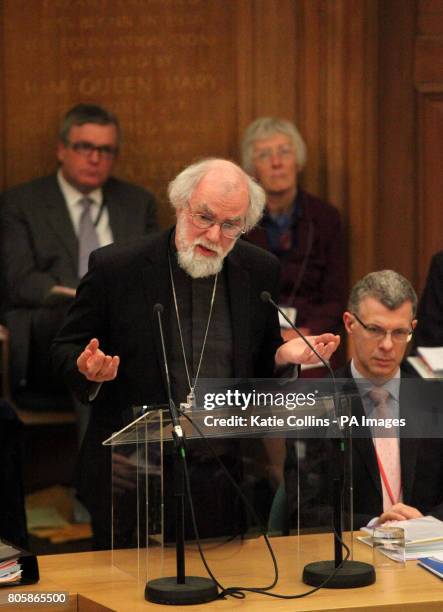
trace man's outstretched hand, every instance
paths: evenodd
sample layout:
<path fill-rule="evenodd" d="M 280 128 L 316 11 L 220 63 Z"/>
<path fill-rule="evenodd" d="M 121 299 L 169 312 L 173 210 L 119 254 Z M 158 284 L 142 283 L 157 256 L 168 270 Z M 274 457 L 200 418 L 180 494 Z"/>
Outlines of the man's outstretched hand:
<path fill-rule="evenodd" d="M 297 337 L 284 343 L 277 351 L 275 361 L 277 366 L 289 364 L 289 363 L 310 365 L 320 363 L 318 358 L 302 339 Z M 325 333 L 317 336 L 307 336 L 307 338 L 324 360 L 328 360 L 340 344 L 340 336 L 329 333 Z"/>
<path fill-rule="evenodd" d="M 78 358 L 77 363 L 78 370 L 89 380 L 93 382 L 100 383 L 113 380 L 117 375 L 120 360 L 119 356 L 113 356 L 107 355 L 99 349 L 99 339 L 93 338 L 88 344 Z"/>

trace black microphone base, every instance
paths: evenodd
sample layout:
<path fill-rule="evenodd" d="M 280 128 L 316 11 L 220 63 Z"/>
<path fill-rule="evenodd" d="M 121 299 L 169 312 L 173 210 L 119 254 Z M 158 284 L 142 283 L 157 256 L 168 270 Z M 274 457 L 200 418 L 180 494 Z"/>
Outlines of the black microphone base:
<path fill-rule="evenodd" d="M 179 584 L 176 577 L 168 577 L 155 579 L 147 582 L 145 589 L 145 600 L 155 603 L 167 605 L 184 605 L 205 603 L 215 600 L 218 596 L 218 590 L 216 584 L 210 579 L 205 577 L 187 576 L 184 584 Z"/>
<path fill-rule="evenodd" d="M 373 584 L 376 579 L 374 567 L 367 563 L 355 561 L 346 561 L 333 577 L 328 581 L 324 588 L 354 588 L 366 586 Z M 323 561 L 311 563 L 305 566 L 302 579 L 305 584 L 316 587 L 319 586 L 331 575 L 335 568 L 335 563 L 332 559 L 331 561 Z"/>

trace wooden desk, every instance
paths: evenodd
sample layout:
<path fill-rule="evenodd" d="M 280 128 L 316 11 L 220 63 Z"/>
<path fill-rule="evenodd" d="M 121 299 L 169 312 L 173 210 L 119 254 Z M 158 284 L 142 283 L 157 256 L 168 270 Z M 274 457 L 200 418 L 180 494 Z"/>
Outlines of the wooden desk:
<path fill-rule="evenodd" d="M 443 612 L 443 584 L 438 578 L 418 567 L 415 561 L 408 561 L 406 568 L 379 572 L 375 585 L 358 589 L 340 590 L 323 589 L 305 598 L 294 600 L 281 600 L 255 594 L 247 594 L 244 600 L 231 599 L 206 604 L 206 610 L 235 610 L 247 612 L 251 610 L 268 610 L 327 611 L 341 612 L 353 610 L 360 612 Z M 147 609 L 161 609 L 158 605 L 144 602 L 144 580 L 136 581 L 136 551 L 121 551 L 118 562 L 123 562 L 134 572 L 132 576 L 111 564 L 111 551 L 99 552 L 44 556 L 39 558 L 41 579 L 40 584 L 25 589 L 31 591 L 68 591 L 71 596 L 69 605 L 45 608 L 42 604 L 36 608 L 12 606 L 7 610 L 21 609 L 56 610 L 86 612 L 103 612 L 107 610 L 126 612 L 141 612 Z M 221 547 L 212 545 L 207 554 L 213 570 L 223 585 L 263 586 L 269 583 L 272 575 L 271 561 L 262 539 L 243 542 L 232 542 Z M 300 582 L 303 563 L 329 558 L 332 550 L 332 535 L 311 535 L 301 537 L 273 538 L 272 543 L 279 563 L 280 579 L 276 592 L 287 594 L 304 592 L 310 588 Z M 187 572 L 205 576 L 197 551 L 188 549 L 187 560 Z M 354 548 L 354 559 L 371 562 L 371 549 L 356 541 Z M 172 550 L 167 552 L 165 563 L 166 570 L 172 576 L 174 568 L 174 554 Z M 202 612 L 203 606 L 175 606 L 174 609 Z"/>

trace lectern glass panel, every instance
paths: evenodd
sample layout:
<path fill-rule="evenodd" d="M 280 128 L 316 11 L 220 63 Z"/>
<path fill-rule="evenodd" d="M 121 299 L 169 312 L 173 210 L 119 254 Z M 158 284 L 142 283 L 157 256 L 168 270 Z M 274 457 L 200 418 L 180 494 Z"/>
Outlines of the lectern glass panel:
<path fill-rule="evenodd" d="M 280 382 L 276 392 L 275 381 L 202 381 L 195 407 L 185 407 L 180 419 L 186 438 L 186 459 L 198 533 L 208 550 L 236 538 L 240 545 L 244 538 L 258 537 L 263 527 L 270 536 L 324 532 L 331 540 L 331 558 L 333 558 L 333 502 L 334 480 L 339 480 L 343 530 L 352 530 L 352 447 L 351 430 L 341 426 L 336 417 L 350 414 L 352 402 L 346 395 L 331 391 L 331 383 L 309 381 L 310 389 L 319 389 L 314 401 L 299 406 L 294 401 L 259 404 L 260 389 L 270 399 L 283 389 L 286 397 L 307 394 L 303 381 Z M 176 530 L 175 511 L 175 493 L 177 486 L 177 464 L 169 413 L 166 409 L 149 410 L 141 406 L 135 412 L 140 416 L 105 442 L 111 449 L 113 456 L 113 559 L 116 566 L 143 581 L 174 573 L 173 554 Z M 187 551 L 194 559 L 197 555 L 192 514 L 187 500 L 184 513 L 184 529 Z M 235 403 L 227 390 L 235 389 L 244 395 L 251 384 L 255 391 L 254 402 Z M 295 565 L 316 559 L 307 559 L 299 537 L 293 541 Z M 223 395 L 231 401 L 222 403 Z M 268 554 L 263 544 L 263 556 Z"/>
<path fill-rule="evenodd" d="M 111 466 L 112 498 L 112 553 L 113 565 L 138 579 L 141 583 L 145 583 L 148 573 L 148 567 L 151 563 L 158 568 L 159 574 L 162 575 L 164 534 L 163 500 L 164 496 L 163 463 L 164 459 L 163 428 L 163 409 L 149 410 L 145 407 L 133 408 L 133 413 L 138 416 L 129 425 L 108 440 L 104 444 L 109 445 L 112 458 Z"/>

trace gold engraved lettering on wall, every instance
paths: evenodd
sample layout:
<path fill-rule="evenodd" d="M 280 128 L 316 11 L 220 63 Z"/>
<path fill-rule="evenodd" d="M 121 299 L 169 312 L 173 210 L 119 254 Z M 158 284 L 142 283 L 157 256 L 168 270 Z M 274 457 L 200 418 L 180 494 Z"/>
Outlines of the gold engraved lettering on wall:
<path fill-rule="evenodd" d="M 59 80 L 50 80 L 42 83 L 37 80 L 25 80 L 23 84 L 23 94 L 25 95 L 34 96 L 44 94 L 54 96 L 60 96 L 67 93 L 69 90 L 69 83 L 67 78 Z"/>
<path fill-rule="evenodd" d="M 95 78 L 97 77 L 84 77 L 79 80 L 77 85 L 80 97 L 103 96 L 140 95 L 151 94 L 153 88 L 152 81 L 148 78 L 137 76 L 117 76 L 113 77 Z"/>
<path fill-rule="evenodd" d="M 83 101 L 102 104 L 119 115 L 125 137 L 116 171 L 122 177 L 150 187 L 162 198 L 167 183 L 178 170 L 197 158 L 217 155 L 229 157 L 231 144 L 236 135 L 236 115 L 235 0 L 32 0 L 7 0 L 5 12 L 6 36 L 4 45 L 8 100 L 5 107 L 18 115 L 35 137 L 29 137 L 27 147 L 12 130 L 10 121 L 6 120 L 8 142 L 17 143 L 19 155 L 29 169 L 36 170 L 32 160 L 38 159 L 42 169 L 54 162 L 54 147 L 45 154 L 36 128 L 35 115 L 48 134 L 48 143 L 55 139 L 59 117 L 72 105 Z M 12 161 L 7 170 L 12 184 L 19 175 Z"/>

